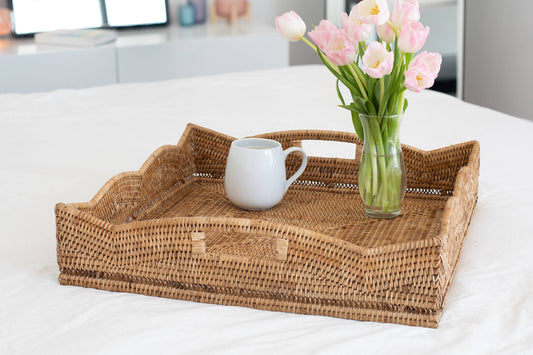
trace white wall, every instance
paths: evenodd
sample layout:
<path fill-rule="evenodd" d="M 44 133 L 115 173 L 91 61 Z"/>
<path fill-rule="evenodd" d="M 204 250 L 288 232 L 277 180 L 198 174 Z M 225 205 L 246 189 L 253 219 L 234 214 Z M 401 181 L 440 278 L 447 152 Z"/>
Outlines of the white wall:
<path fill-rule="evenodd" d="M 274 21 L 275 16 L 277 16 L 287 11 L 292 10 L 296 11 L 304 20 L 306 23 L 308 32 L 312 30 L 313 26 L 317 26 L 321 20 L 325 18 L 326 9 L 325 6 L 325 0 L 279 0 L 275 1 L 268 1 L 277 4 L 273 7 L 274 13 L 270 14 L 271 21 Z M 315 64 L 321 63 L 319 57 L 306 45 L 302 41 L 290 44 L 290 65 Z M 255 2 L 267 2 L 263 0 L 258 0 Z"/>
<path fill-rule="evenodd" d="M 327 0 L 326 3 L 326 15 L 327 19 L 335 24 L 340 27 L 341 25 L 342 27 L 341 22 L 340 15 L 342 12 L 346 12 L 345 6 L 347 1 L 343 0 Z"/>
<path fill-rule="evenodd" d="M 276 11 L 276 7 L 278 3 L 283 2 L 282 0 L 249 0 L 251 4 L 252 15 L 252 19 L 254 22 L 267 23 L 273 23 L 273 17 Z M 168 0 L 169 5 L 169 9 L 173 23 L 177 23 L 178 6 L 187 2 L 186 0 Z M 207 4 L 211 4 L 215 0 L 207 0 Z"/>
<path fill-rule="evenodd" d="M 484 106 L 516 116 L 533 120 L 533 72 L 531 68 L 533 61 L 533 28 L 531 24 L 531 16 L 533 12 L 533 2 L 529 0 L 516 0 L 504 2 L 500 0 L 466 0 L 465 4 L 464 43 L 464 87 L 463 96 L 465 101 Z"/>

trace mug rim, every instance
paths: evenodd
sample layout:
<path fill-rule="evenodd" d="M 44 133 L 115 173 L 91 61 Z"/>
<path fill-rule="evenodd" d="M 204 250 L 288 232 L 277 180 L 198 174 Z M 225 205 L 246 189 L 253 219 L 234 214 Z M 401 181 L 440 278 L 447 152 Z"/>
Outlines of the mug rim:
<path fill-rule="evenodd" d="M 259 149 L 262 151 L 268 151 L 276 149 L 281 149 L 282 147 L 281 143 L 275 140 L 263 138 L 256 138 L 250 137 L 252 138 L 247 138 L 237 139 L 232 142 L 231 146 L 242 150 L 250 151 L 254 150 L 244 146 L 240 145 L 240 143 L 245 142 L 257 141 L 262 142 L 267 142 L 272 145 L 263 149 Z"/>

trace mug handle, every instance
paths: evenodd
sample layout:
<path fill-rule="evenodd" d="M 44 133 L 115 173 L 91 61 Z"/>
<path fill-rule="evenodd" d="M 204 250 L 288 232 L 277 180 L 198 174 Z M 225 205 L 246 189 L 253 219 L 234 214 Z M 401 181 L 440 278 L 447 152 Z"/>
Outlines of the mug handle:
<path fill-rule="evenodd" d="M 304 150 L 298 147 L 292 147 L 287 149 L 283 152 L 284 154 L 284 159 L 286 160 L 289 154 L 299 151 L 302 155 L 302 163 L 299 169 L 286 181 L 285 186 L 285 192 L 287 191 L 290 186 L 304 171 L 307 165 L 307 155 Z"/>

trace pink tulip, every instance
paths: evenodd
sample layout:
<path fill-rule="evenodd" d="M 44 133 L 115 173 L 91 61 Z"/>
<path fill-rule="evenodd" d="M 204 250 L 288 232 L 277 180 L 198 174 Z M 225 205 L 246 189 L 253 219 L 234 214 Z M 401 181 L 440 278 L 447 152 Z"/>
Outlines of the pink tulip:
<path fill-rule="evenodd" d="M 351 11 L 349 17 L 347 13 L 341 13 L 341 19 L 343 27 L 346 34 L 356 46 L 358 42 L 365 41 L 368 39 L 372 32 L 372 26 L 368 24 L 364 24 L 359 18 L 358 13 L 358 7 L 353 7 Z"/>
<path fill-rule="evenodd" d="M 422 91 L 433 86 L 435 78 L 434 74 L 430 71 L 429 66 L 425 63 L 420 63 L 420 65 L 411 67 L 405 74 L 405 82 L 404 84 L 408 90 L 418 93 Z"/>
<path fill-rule="evenodd" d="M 433 75 L 434 79 L 437 77 L 441 67 L 442 61 L 442 56 L 438 53 L 428 53 L 427 51 L 423 51 L 423 52 L 417 55 L 411 62 L 408 69 L 415 67 L 420 67 L 425 68 L 427 65 L 427 70 Z"/>
<path fill-rule="evenodd" d="M 420 17 L 419 5 L 418 0 L 396 0 L 395 6 L 391 13 L 390 20 L 389 20 L 396 29 L 397 31 L 401 31 L 402 27 L 406 24 L 412 21 L 418 21 Z M 388 43 L 394 42 L 396 36 L 394 32 L 391 28 L 387 22 L 385 24 L 377 26 L 377 32 L 380 38 L 384 41 Z"/>
<path fill-rule="evenodd" d="M 398 40 L 398 45 L 401 51 L 408 53 L 414 53 L 421 49 L 425 42 L 428 36 L 430 31 L 429 27 L 424 27 L 423 24 L 417 21 L 411 21 L 404 25 L 401 30 Z"/>
<path fill-rule="evenodd" d="M 363 23 L 373 25 L 381 25 L 387 22 L 390 16 L 390 12 L 388 6 L 387 0 L 363 0 L 355 6 L 355 11 L 357 14 L 359 20 Z"/>
<path fill-rule="evenodd" d="M 322 20 L 318 26 L 313 31 L 309 32 L 309 36 L 326 56 L 336 65 L 346 65 L 354 62 L 357 55 L 357 50 L 346 34 L 332 23 L 326 20 Z"/>
<path fill-rule="evenodd" d="M 362 58 L 363 66 L 363 71 L 371 77 L 377 79 L 382 77 L 391 73 L 393 67 L 394 61 L 394 53 L 387 51 L 384 45 L 378 42 L 371 42 L 368 46 Z"/>
<path fill-rule="evenodd" d="M 420 13 L 418 0 L 396 0 L 395 6 L 391 14 L 390 22 L 399 30 L 407 23 L 413 21 L 420 21 Z"/>
<path fill-rule="evenodd" d="M 310 37 L 320 49 L 324 51 L 329 41 L 333 34 L 339 31 L 339 30 L 334 24 L 327 20 L 322 20 L 319 25 L 314 28 L 314 30 L 308 33 Z"/>
<path fill-rule="evenodd" d="M 305 34 L 306 28 L 305 22 L 302 19 L 297 13 L 293 11 L 289 11 L 278 17 L 276 17 L 275 22 L 276 27 L 279 33 L 288 40 L 294 42 L 299 41 L 303 36 Z"/>
<path fill-rule="evenodd" d="M 395 40 L 395 35 L 393 31 L 390 27 L 388 23 L 384 23 L 386 24 L 376 26 L 377 33 L 379 37 L 380 38 L 387 43 L 393 43 Z"/>

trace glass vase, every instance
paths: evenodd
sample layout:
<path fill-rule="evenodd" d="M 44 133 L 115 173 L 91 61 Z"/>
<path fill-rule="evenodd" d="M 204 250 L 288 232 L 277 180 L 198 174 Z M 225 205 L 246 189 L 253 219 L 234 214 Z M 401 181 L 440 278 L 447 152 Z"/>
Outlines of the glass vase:
<path fill-rule="evenodd" d="M 405 167 L 399 137 L 399 131 L 402 115 L 398 115 L 379 117 L 378 116 L 359 115 L 364 131 L 364 145 L 359 168 L 358 183 L 360 194 L 365 206 L 365 212 L 368 217 L 375 218 L 393 218 L 399 215 L 401 211 L 401 203 L 405 195 L 406 188 Z"/>

